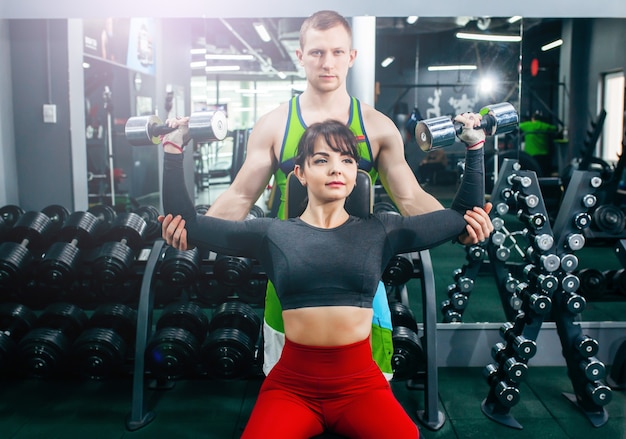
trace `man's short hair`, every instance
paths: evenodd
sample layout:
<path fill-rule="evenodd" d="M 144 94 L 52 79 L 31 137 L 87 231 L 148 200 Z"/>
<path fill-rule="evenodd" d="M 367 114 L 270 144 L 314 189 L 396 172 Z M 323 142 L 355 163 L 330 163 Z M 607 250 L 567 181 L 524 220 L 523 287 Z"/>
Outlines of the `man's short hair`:
<path fill-rule="evenodd" d="M 347 19 L 335 11 L 327 10 L 323 10 L 315 13 L 306 19 L 301 26 L 299 37 L 300 48 L 303 48 L 305 43 L 305 35 L 309 29 L 322 30 L 326 30 L 339 25 L 344 27 L 352 41 L 352 30 L 350 24 Z"/>

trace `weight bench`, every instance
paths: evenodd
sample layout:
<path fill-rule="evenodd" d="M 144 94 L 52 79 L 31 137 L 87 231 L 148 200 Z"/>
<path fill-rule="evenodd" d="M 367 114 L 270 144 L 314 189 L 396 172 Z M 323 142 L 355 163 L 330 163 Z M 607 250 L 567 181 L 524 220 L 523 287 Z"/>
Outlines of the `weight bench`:
<path fill-rule="evenodd" d="M 433 431 L 439 430 L 445 422 L 445 415 L 438 408 L 438 379 L 436 333 L 436 327 L 437 317 L 434 274 L 429 251 L 425 250 L 413 253 L 414 277 L 420 279 L 423 305 L 423 345 L 426 357 L 426 378 L 424 388 L 424 410 L 418 410 L 416 416 L 424 426 Z M 371 179 L 368 173 L 362 170 L 358 170 L 355 188 L 346 201 L 346 210 L 351 215 L 359 217 L 366 217 L 373 212 L 374 189 Z M 285 193 L 285 211 L 288 218 L 293 218 L 302 214 L 306 205 L 307 190 L 294 175 L 292 171 L 287 177 Z M 408 306 L 408 295 L 402 294 L 402 301 Z M 322 435 L 318 439 L 336 437 Z"/>

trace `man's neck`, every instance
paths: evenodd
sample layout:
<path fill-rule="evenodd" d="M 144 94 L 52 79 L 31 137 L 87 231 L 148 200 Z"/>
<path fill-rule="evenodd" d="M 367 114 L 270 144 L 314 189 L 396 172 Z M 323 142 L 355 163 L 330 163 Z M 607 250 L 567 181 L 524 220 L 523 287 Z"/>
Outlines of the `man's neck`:
<path fill-rule="evenodd" d="M 349 117 L 350 101 L 350 97 L 345 88 L 329 92 L 323 92 L 313 91 L 308 89 L 300 95 L 299 102 L 300 108 L 306 123 L 309 124 L 331 118 L 347 122 Z"/>

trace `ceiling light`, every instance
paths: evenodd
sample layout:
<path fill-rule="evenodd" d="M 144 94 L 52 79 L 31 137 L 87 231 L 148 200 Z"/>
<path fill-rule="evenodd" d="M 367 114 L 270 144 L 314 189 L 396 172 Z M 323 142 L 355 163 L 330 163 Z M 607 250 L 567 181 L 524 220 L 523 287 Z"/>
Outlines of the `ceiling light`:
<path fill-rule="evenodd" d="M 87 62 L 83 62 L 82 66 L 83 66 L 84 69 L 87 69 L 91 67 L 91 65 Z"/>
<path fill-rule="evenodd" d="M 252 24 L 262 41 L 267 42 L 271 41 L 271 37 L 269 33 L 263 24 L 264 23 L 256 22 Z"/>
<path fill-rule="evenodd" d="M 249 60 L 253 60 L 254 56 L 250 54 L 206 54 L 205 57 L 206 60 Z"/>
<path fill-rule="evenodd" d="M 384 68 L 388 67 L 388 66 L 394 62 L 395 58 L 396 57 L 390 56 L 388 57 L 387 57 L 381 62 L 381 66 Z"/>
<path fill-rule="evenodd" d="M 428 71 L 448 71 L 469 70 L 476 70 L 478 66 L 474 65 L 441 65 L 437 66 L 428 66 Z"/>
<path fill-rule="evenodd" d="M 406 18 L 406 22 L 410 25 L 411 25 L 417 22 L 418 18 L 418 16 L 409 16 Z"/>
<path fill-rule="evenodd" d="M 563 40 L 561 39 L 557 39 L 559 40 L 554 41 L 543 46 L 541 48 L 542 51 L 547 51 L 554 48 L 561 46 L 563 44 Z"/>
<path fill-rule="evenodd" d="M 507 19 L 508 23 L 513 24 L 521 20 L 522 18 L 522 16 L 512 16 L 508 20 Z"/>
<path fill-rule="evenodd" d="M 191 49 L 190 52 L 191 55 L 201 55 L 206 53 L 206 49 L 204 48 L 194 48 L 196 49 Z"/>
<path fill-rule="evenodd" d="M 460 39 L 465 39 L 483 41 L 506 42 L 521 42 L 521 36 L 515 35 L 507 35 L 485 34 L 477 34 L 461 32 L 456 33 L 456 37 Z"/>
<path fill-rule="evenodd" d="M 496 85 L 494 80 L 491 78 L 486 77 L 488 78 L 483 78 L 480 82 L 480 91 L 485 94 L 489 94 L 490 93 L 494 90 Z"/>
<path fill-rule="evenodd" d="M 191 62 L 190 63 L 190 68 L 195 69 L 199 68 L 203 68 L 206 66 L 206 62 L 204 61 L 193 61 Z"/>
<path fill-rule="evenodd" d="M 278 75 L 280 79 L 286 79 L 287 77 L 287 75 L 283 72 L 282 71 L 278 71 L 277 75 Z"/>
<path fill-rule="evenodd" d="M 238 65 L 225 65 L 223 66 L 206 66 L 205 69 L 206 72 L 225 72 L 234 71 L 238 71 L 242 68 Z"/>

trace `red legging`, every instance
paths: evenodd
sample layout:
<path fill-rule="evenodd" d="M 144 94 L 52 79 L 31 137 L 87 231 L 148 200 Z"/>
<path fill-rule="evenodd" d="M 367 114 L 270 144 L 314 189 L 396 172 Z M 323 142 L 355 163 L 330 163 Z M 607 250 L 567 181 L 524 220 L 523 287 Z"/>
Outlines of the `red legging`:
<path fill-rule="evenodd" d="M 307 439 L 328 431 L 351 438 L 371 438 L 418 439 L 419 433 L 418 428 L 395 398 L 387 381 L 373 360 L 369 339 L 349 345 L 336 347 L 317 347 L 301 345 L 286 340 L 280 360 L 267 377 L 260 390 L 258 399 L 241 439 Z"/>

